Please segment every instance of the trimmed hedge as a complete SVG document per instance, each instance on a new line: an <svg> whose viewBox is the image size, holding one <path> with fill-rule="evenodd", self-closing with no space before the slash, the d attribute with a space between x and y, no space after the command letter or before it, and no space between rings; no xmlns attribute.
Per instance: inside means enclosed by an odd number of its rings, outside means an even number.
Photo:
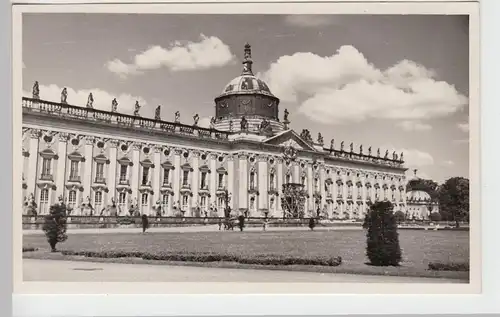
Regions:
<svg viewBox="0 0 500 317"><path fill-rule="evenodd" d="M342 257L318 257L302 258L277 255L256 255L250 256L212 253L170 253L166 252L156 253L141 252L109 251L95 252L97 251L61 251L63 255L90 257L99 258L141 258L145 260L175 261L178 262L234 262L244 264L271 265L306 265L329 266L339 266L342 262Z"/></svg>
<svg viewBox="0 0 500 317"><path fill-rule="evenodd" d="M463 262L459 262L453 263L455 262L447 263L436 262L432 262L428 264L428 268L429 270L438 271L468 271L470 270L469 263Z"/></svg>

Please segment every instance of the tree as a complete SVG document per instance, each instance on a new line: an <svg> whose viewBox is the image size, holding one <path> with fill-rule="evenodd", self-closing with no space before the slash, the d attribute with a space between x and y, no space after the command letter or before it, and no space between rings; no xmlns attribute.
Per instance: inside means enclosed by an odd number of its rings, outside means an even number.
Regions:
<svg viewBox="0 0 500 317"><path fill-rule="evenodd" d="M44 217L44 221L43 230L47 238L47 240L51 248L51 252L56 252L56 244L67 240L67 236L66 232L67 228L66 219L66 209L65 205L61 203L50 206L50 213Z"/></svg>
<svg viewBox="0 0 500 317"><path fill-rule="evenodd" d="M399 210L394 213L394 216L398 224L399 223L404 222L406 220L406 216L405 213L400 210Z"/></svg>
<svg viewBox="0 0 500 317"><path fill-rule="evenodd" d="M469 216L469 181L467 178L459 177L454 177L445 181L444 185L441 185L438 191L438 201L443 214L448 214L451 216L451 220L454 221L457 228L459 227L459 222L462 221L467 220Z"/></svg>
<svg viewBox="0 0 500 317"><path fill-rule="evenodd" d="M439 187L438 183L432 180L428 179L416 179L418 180L413 180L406 185L406 190L407 192L411 190L411 185L415 186L416 185L420 188L426 192L431 196L431 200L436 201L438 200L438 191Z"/></svg>
<svg viewBox="0 0 500 317"><path fill-rule="evenodd" d="M364 220L363 228L367 230L367 244L366 253L372 265L381 266L398 266L402 259L402 254L399 243L396 220L393 211L393 207L391 203L387 201L381 201L372 205Z"/></svg>
<svg viewBox="0 0 500 317"><path fill-rule="evenodd" d="M438 222L442 220L442 217L440 213L438 212L433 212L429 215L429 219L434 222Z"/></svg>

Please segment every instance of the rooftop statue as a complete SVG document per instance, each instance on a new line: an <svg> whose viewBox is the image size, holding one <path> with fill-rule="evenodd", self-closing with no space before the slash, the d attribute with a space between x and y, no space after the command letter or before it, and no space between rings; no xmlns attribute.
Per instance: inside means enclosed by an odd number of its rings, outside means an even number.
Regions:
<svg viewBox="0 0 500 317"><path fill-rule="evenodd" d="M403 152L401 152L400 156L400 160L403 161Z"/></svg>
<svg viewBox="0 0 500 317"><path fill-rule="evenodd" d="M288 120L289 113L287 109L285 109L284 112L284 122L287 122Z"/></svg>
<svg viewBox="0 0 500 317"><path fill-rule="evenodd" d="M343 151L344 149L344 141L342 141L340 147L340 151Z"/></svg>
<svg viewBox="0 0 500 317"><path fill-rule="evenodd" d="M180 121L180 113L181 112L177 111L175 113L175 123L179 123Z"/></svg>
<svg viewBox="0 0 500 317"><path fill-rule="evenodd" d="M196 113L193 117L195 127L196 126L198 126L198 123L200 118L198 114Z"/></svg>
<svg viewBox="0 0 500 317"><path fill-rule="evenodd" d="M353 148L354 146L352 142L351 141L350 148L350 152L352 153L353 152Z"/></svg>
<svg viewBox="0 0 500 317"><path fill-rule="evenodd" d="M377 151L377 157L380 157L380 148L378 148Z"/></svg>
<svg viewBox="0 0 500 317"><path fill-rule="evenodd" d="M240 127L242 131L248 130L248 122L244 116L241 118Z"/></svg>
<svg viewBox="0 0 500 317"><path fill-rule="evenodd" d="M323 145L324 143L324 139L322 135L320 134L322 133L318 133L318 137L317 140L320 145Z"/></svg>
<svg viewBox="0 0 500 317"><path fill-rule="evenodd" d="M210 124L210 129L214 129L215 128L215 124L216 120L215 117L211 117Z"/></svg>
<svg viewBox="0 0 500 317"><path fill-rule="evenodd" d="M392 153L393 159L393 160L397 160L397 155L395 151Z"/></svg>
<svg viewBox="0 0 500 317"><path fill-rule="evenodd" d="M118 103L115 97L112 101L111 113L112 112L117 112Z"/></svg>
<svg viewBox="0 0 500 317"><path fill-rule="evenodd" d="M68 95L66 87L65 89L64 87L61 93L61 103L66 104L67 102L67 95Z"/></svg>
<svg viewBox="0 0 500 317"><path fill-rule="evenodd" d="M330 143L330 150L334 150L334 139L332 139Z"/></svg>
<svg viewBox="0 0 500 317"><path fill-rule="evenodd" d="M384 159L387 159L389 154L389 152L387 149L384 156Z"/></svg>
<svg viewBox="0 0 500 317"><path fill-rule="evenodd" d="M359 154L362 155L363 153L363 147L364 146L360 145L359 150Z"/></svg>
<svg viewBox="0 0 500 317"><path fill-rule="evenodd" d="M372 151L372 147L370 146L368 149L368 155L371 156Z"/></svg>
<svg viewBox="0 0 500 317"><path fill-rule="evenodd" d="M38 80L37 82L36 80L33 86L32 93L32 98L34 99L38 99L40 98L39 93L40 93L39 86Z"/></svg>
<svg viewBox="0 0 500 317"><path fill-rule="evenodd" d="M93 103L94 101L92 93L90 93L88 97L87 103L86 106L88 108L93 108Z"/></svg>
<svg viewBox="0 0 500 317"><path fill-rule="evenodd" d="M161 105L158 105L156 109L155 110L155 120L161 120Z"/></svg>
<svg viewBox="0 0 500 317"><path fill-rule="evenodd" d="M135 105L134 116L140 116L139 112L141 107L142 106L140 106L138 101L136 101Z"/></svg>

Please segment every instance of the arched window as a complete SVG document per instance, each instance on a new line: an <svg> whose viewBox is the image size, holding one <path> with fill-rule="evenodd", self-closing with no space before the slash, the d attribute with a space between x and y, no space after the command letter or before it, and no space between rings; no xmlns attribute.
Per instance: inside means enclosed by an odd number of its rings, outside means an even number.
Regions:
<svg viewBox="0 0 500 317"><path fill-rule="evenodd" d="M76 204L77 198L77 194L75 190L70 190L68 194L68 208L74 209Z"/></svg>
<svg viewBox="0 0 500 317"><path fill-rule="evenodd" d="M95 209L97 213L100 213L102 208L102 202L103 198L102 193L101 191L96 191L94 195L95 205Z"/></svg>
<svg viewBox="0 0 500 317"><path fill-rule="evenodd" d="M143 207L146 206L148 206L149 202L149 195L147 193L143 193L141 197L141 203Z"/></svg>

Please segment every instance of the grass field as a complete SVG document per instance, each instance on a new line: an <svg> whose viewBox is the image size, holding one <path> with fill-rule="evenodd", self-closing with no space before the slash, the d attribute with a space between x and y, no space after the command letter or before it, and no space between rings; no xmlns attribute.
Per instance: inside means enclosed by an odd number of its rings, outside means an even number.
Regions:
<svg viewBox="0 0 500 317"><path fill-rule="evenodd" d="M433 231L401 230L399 234L401 247L403 252L403 261L401 267L380 268L366 265L367 259L365 255L365 232L360 230L313 231L257 232L201 232L179 233L148 233L144 235L136 233L96 234L70 234L68 240L57 247L61 250L82 251L137 251L154 253L163 251L176 252L213 252L223 254L232 254L256 256L260 255L319 256L341 256L343 260L342 265L337 268L328 268L334 272L423 276L463 277L469 274L465 272L433 272L427 270L429 262L469 262L469 232L463 231ZM42 250L49 250L48 245L43 235L25 235L23 239L23 247L33 247Z"/></svg>

